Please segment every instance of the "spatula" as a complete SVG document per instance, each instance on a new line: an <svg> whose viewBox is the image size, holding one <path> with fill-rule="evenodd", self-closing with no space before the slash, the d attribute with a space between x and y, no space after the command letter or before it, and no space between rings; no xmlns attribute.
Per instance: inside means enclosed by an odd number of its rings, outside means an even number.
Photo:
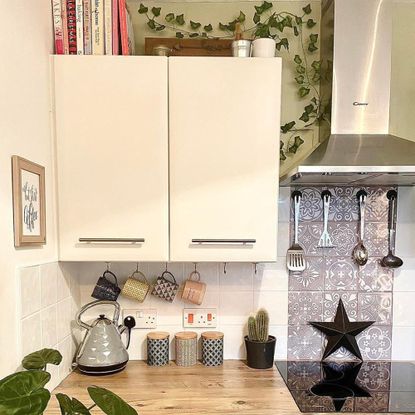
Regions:
<svg viewBox="0 0 415 415"><path fill-rule="evenodd" d="M299 272L304 271L306 267L304 250L301 246L298 241L298 228L300 212L300 205L302 194L298 191L294 191L292 196L294 203L294 241L292 245L287 252L287 266L288 270L293 271Z"/></svg>

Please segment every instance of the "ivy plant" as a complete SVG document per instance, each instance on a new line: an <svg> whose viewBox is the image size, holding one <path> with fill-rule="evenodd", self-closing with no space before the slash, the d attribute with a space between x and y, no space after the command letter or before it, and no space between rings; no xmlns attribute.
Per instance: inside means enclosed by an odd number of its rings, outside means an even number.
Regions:
<svg viewBox="0 0 415 415"><path fill-rule="evenodd" d="M304 102L304 108L297 120L290 121L281 126L281 132L284 138L280 142L280 160L285 160L289 154L294 155L304 142L301 132L314 125L318 125L322 122L329 122L329 105L323 105L323 100L320 93L319 84L322 77L322 60L312 58L319 49L319 39L318 34L312 31L318 23L311 17L312 11L311 3L302 8L302 13L298 15L285 11L275 11L273 2L264 1L258 5L254 5L252 23L249 22L245 13L240 11L236 15L235 19L227 23L219 22L215 25L209 22L202 22L186 18L184 13L177 14L170 12L163 14L161 7L149 7L141 3L137 12L147 18L147 26L152 30L158 32L169 30L174 32L176 37L180 39L184 38L229 39L234 38L236 29L239 25L246 37L255 38L273 38L276 42L276 47L278 51L284 50L289 51L291 42L298 41L300 53L295 55L292 59L294 76L293 80L297 86L298 98ZM214 28L223 33L220 37L214 34Z"/></svg>
<svg viewBox="0 0 415 415"><path fill-rule="evenodd" d="M5 378L0 380L0 414L5 415L42 415L46 409L51 397L50 392L45 387L52 377L46 370L48 364L59 365L62 360L62 356L57 350L51 349L42 349L25 357L22 362L22 366L27 371L21 371L10 375ZM137 415L136 410L129 405L118 396L107 389L92 386L87 389L94 404L88 407L76 399L60 393L56 395L62 415L91 415L91 409L97 406L104 414L111 415Z"/></svg>

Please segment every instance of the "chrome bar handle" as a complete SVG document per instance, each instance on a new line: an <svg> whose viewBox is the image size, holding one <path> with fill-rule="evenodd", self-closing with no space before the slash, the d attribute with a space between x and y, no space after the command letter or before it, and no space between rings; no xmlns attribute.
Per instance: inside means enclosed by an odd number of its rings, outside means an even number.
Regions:
<svg viewBox="0 0 415 415"><path fill-rule="evenodd" d="M146 239L142 238L79 238L79 242L84 243L144 243Z"/></svg>
<svg viewBox="0 0 415 415"><path fill-rule="evenodd" d="M192 243L195 244L234 244L251 245L256 243L256 239L192 239Z"/></svg>

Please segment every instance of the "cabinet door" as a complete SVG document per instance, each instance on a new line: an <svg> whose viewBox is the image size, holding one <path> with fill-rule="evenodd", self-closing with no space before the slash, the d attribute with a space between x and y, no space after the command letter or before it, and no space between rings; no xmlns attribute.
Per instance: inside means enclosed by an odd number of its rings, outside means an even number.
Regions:
<svg viewBox="0 0 415 415"><path fill-rule="evenodd" d="M80 56L58 56L53 58L53 66L55 81L55 103L60 259L65 260L129 260L168 260L168 113L167 58L158 57Z"/></svg>
<svg viewBox="0 0 415 415"><path fill-rule="evenodd" d="M172 261L275 261L277 256L277 217L281 76L281 59L203 58L169 58L170 187L170 252Z"/></svg>

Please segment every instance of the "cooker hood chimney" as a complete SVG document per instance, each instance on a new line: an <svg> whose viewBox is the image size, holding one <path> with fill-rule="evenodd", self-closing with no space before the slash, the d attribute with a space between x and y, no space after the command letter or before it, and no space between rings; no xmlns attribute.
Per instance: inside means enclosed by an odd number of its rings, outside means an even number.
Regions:
<svg viewBox="0 0 415 415"><path fill-rule="evenodd" d="M323 33L330 20L334 34L333 71L331 117L331 135L295 168L281 178L281 186L297 185L345 184L352 185L399 185L410 186L415 185L415 143L399 136L399 128L392 128L391 119L391 101L393 26L392 28L394 0L322 0L321 58L325 60L324 51L329 49L324 44L330 37ZM402 105L400 101L396 111L402 114ZM406 114L412 113L415 122L415 112L406 110ZM415 55L408 49L406 54ZM407 137L415 140L415 127L413 137ZM415 84L415 74L413 74L413 84Z"/></svg>

